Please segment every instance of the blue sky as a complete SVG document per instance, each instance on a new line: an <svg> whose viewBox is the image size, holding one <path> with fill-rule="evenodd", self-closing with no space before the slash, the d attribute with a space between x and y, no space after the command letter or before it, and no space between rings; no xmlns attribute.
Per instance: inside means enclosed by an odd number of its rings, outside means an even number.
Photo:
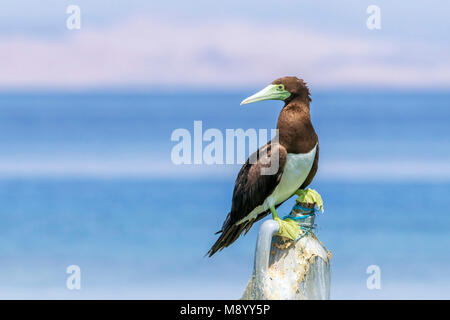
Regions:
<svg viewBox="0 0 450 320"><path fill-rule="evenodd" d="M0 5L0 48L3 57L0 89L47 88L160 87L176 84L191 87L211 86L225 88L264 83L284 74L300 75L316 87L347 87L450 88L449 23L447 16L450 4L445 1L331 1L230 1L220 4L209 1L74 1L48 0L39 2L24 0L5 0ZM66 30L66 7L72 3L81 6L82 30ZM381 10L381 30L368 30L366 26L367 6L377 4Z"/></svg>

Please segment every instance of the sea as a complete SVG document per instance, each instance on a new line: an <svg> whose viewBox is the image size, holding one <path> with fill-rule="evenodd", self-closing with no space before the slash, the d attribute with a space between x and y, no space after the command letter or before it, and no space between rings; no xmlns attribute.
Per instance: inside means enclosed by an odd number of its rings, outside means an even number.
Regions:
<svg viewBox="0 0 450 320"><path fill-rule="evenodd" d="M0 299L239 299L252 273L255 243L260 222L232 245L210 258L205 256L230 209L234 182L241 164L175 164L171 153L178 142L171 139L175 129L186 129L194 137L194 121L201 121L204 130L217 129L223 133L228 129L273 129L282 106L280 101L268 101L241 106L239 102L259 88L249 88L244 90L222 91L206 89L155 92L131 91L39 92L2 92L0 98ZM312 91L311 116L320 140L319 171L311 186L323 196L325 211L316 218L318 237L332 254L331 299L450 299L450 92L373 90L347 90ZM290 199L278 209L280 215L288 214L295 200ZM370 285L374 265L378 269L379 285L375 288ZM78 287L73 287L71 266L77 266Z"/></svg>

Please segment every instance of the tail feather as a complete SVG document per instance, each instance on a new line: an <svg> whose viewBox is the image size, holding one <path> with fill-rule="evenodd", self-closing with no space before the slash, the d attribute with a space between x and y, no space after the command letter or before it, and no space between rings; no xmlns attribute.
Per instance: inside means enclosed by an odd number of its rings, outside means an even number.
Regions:
<svg viewBox="0 0 450 320"><path fill-rule="evenodd" d="M217 252L230 245L238 238L244 229L245 228L242 223L242 225L234 225L225 230L223 230L221 234L217 240L208 252L207 255L210 257Z"/></svg>
<svg viewBox="0 0 450 320"><path fill-rule="evenodd" d="M267 211L260 214L254 219L249 220L240 224L235 224L231 223L230 215L229 213L222 227L223 228L214 234L222 233L217 240L206 254L210 257L217 252L222 250L223 248L227 247L237 240L244 230L245 230L244 236L249 231L253 224L261 219L266 215L267 215Z"/></svg>
<svg viewBox="0 0 450 320"><path fill-rule="evenodd" d="M249 223L243 223L238 225L231 223L231 218L229 213L222 227L222 229L215 233L217 234L222 233L217 240L213 245L206 255L210 257L217 252L230 245L239 237L245 227Z"/></svg>

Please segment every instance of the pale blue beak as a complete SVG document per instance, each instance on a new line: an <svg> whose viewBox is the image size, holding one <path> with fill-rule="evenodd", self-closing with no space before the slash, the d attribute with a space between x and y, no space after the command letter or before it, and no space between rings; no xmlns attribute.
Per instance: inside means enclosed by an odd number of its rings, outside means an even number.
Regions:
<svg viewBox="0 0 450 320"><path fill-rule="evenodd" d="M291 94L287 91L285 90L283 85L279 84L271 84L266 87L260 91L249 97L245 99L241 102L241 105L266 100L284 100L288 98Z"/></svg>

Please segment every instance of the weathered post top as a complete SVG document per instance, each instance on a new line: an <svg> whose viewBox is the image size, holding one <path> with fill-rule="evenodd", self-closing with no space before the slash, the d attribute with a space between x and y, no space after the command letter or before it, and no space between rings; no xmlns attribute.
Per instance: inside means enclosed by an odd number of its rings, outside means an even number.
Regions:
<svg viewBox="0 0 450 320"><path fill-rule="evenodd" d="M287 299L294 300L317 299L330 299L330 271L331 253L326 249L313 232L315 217L316 207L323 208L320 196L317 192L314 200L309 199L305 203L305 194L299 195L296 203L288 216L283 219L267 220L261 225L258 236L255 253L253 274L241 299ZM309 195L316 191L312 190Z"/></svg>

